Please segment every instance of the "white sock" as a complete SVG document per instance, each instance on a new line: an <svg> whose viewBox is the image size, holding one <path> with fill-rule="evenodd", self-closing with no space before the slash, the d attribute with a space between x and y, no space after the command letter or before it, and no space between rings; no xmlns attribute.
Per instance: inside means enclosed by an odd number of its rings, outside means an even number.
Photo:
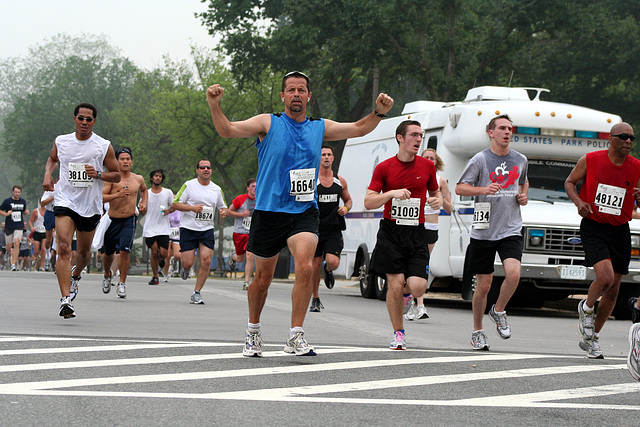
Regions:
<svg viewBox="0 0 640 427"><path fill-rule="evenodd" d="M290 338L294 336L297 332L304 332L302 327L296 326L298 327L291 328L290 331Z"/></svg>
<svg viewBox="0 0 640 427"><path fill-rule="evenodd" d="M248 322L248 326L247 327L250 332L256 332L260 331L261 327L261 323L252 323Z"/></svg>
<svg viewBox="0 0 640 427"><path fill-rule="evenodd" d="M590 313L594 311L594 308L587 305L586 300L585 301L583 304L583 310Z"/></svg>

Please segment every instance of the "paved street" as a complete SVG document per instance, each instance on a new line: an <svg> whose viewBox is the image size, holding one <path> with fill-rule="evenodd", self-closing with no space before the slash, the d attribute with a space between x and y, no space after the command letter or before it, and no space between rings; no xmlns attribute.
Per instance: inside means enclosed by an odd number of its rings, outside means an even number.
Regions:
<svg viewBox="0 0 640 427"><path fill-rule="evenodd" d="M65 320L57 316L59 294L53 273L0 272L0 285L8 296L0 328L0 410L3 424L34 425L182 425L207 424L385 425L396 423L439 425L485 424L518 425L575 425L586 419L597 425L637 425L640 384L633 381L626 370L628 321L609 320L600 339L606 360L588 360L578 346L576 300L568 300L551 309L509 310L512 339L499 340L487 318L485 325L491 346L490 352L474 352L469 345L471 322L470 304L456 299L427 299L430 319L406 323L409 351L391 351L386 348L392 337L384 302L361 299L356 282L337 281L335 289L320 288L325 311L308 314L305 326L307 338L316 348L318 357L294 357L281 352L289 327L291 281L277 281L272 285L262 321L266 350L264 359L244 358L240 353L247 318L246 293L241 290L242 280L211 278L203 290L204 307L187 303L195 281L175 279L157 286L147 286L148 277L130 277L127 300L116 299L115 290L105 296L100 289L100 275L83 275L75 305L78 318Z"/></svg>

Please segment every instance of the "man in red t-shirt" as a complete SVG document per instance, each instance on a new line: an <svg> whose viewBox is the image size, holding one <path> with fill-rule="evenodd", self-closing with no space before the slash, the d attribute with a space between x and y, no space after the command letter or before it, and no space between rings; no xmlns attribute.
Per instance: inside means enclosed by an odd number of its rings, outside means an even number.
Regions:
<svg viewBox="0 0 640 427"><path fill-rule="evenodd" d="M394 339L389 348L402 350L406 349L405 334L403 323L403 290L405 282L412 295L423 295L427 287L427 275L426 268L429 262L429 254L427 248L427 234L424 224L424 208L426 202L434 209L440 209L443 200L436 177L434 163L417 155L422 142L422 128L420 122L408 120L401 123L396 130L396 139L400 147L397 155L378 164L375 169L364 200L364 207L369 210L378 208L384 205L384 217L381 221L371 262L371 272L383 278L386 274L388 289L386 301L391 322L394 329Z"/></svg>
<svg viewBox="0 0 640 427"><path fill-rule="evenodd" d="M233 200L231 205L228 210L228 215L234 218L234 223L233 240L235 248L235 253L231 255L229 262L229 266L231 270L235 269L237 263L242 262L246 259L244 270L244 277L243 290L248 290L250 281L254 268L254 258L252 253L246 251L248 241L252 215L255 209L256 201L255 202L256 178L249 178L246 183L247 193L238 196Z"/></svg>
<svg viewBox="0 0 640 427"><path fill-rule="evenodd" d="M579 327L583 339L579 343L580 348L587 352L588 357L602 359L603 355L598 342L600 331L611 314L615 305L622 276L628 273L631 247L629 226L640 183L640 161L629 155L635 138L633 128L625 122L616 124L611 128L608 149L589 153L581 158L565 181L565 190L578 209L578 213L583 217L580 228L580 232L587 265L593 267L597 278L590 285L587 297L578 303ZM577 183L583 181L579 196L577 192ZM600 298L597 314L594 309L596 301Z"/></svg>

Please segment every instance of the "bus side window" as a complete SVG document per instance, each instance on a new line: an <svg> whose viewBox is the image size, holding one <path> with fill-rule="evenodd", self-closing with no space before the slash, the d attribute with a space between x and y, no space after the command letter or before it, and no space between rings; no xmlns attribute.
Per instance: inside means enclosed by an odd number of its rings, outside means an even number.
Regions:
<svg viewBox="0 0 640 427"><path fill-rule="evenodd" d="M436 135L433 135L429 137L427 144L427 148L431 148L432 149L437 150L437 146L438 140Z"/></svg>

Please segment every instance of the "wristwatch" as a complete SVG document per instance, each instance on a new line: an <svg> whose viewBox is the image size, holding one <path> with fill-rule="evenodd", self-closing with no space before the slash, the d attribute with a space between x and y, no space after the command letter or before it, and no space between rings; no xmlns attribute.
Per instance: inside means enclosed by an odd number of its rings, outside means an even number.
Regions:
<svg viewBox="0 0 640 427"><path fill-rule="evenodd" d="M100 179L101 179L101 173L99 170L97 173L97 177L95 178Z"/></svg>

